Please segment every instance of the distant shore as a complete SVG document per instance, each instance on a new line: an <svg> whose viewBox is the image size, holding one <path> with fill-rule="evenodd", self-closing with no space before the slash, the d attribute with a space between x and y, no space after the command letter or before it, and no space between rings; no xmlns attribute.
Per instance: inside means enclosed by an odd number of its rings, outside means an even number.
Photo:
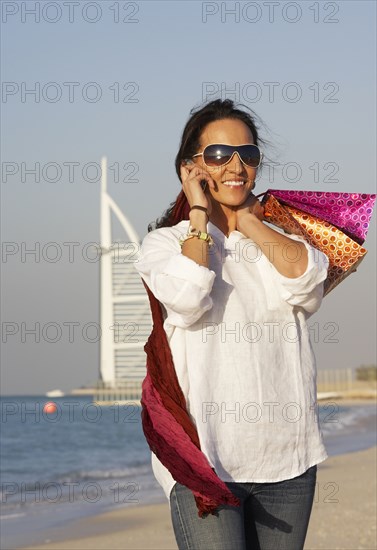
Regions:
<svg viewBox="0 0 377 550"><path fill-rule="evenodd" d="M101 403L111 405L110 401L124 402L136 404L140 405L140 401L139 394L133 398L124 398L121 389L101 389L89 388L77 388L61 393L63 394L54 396L45 394L35 395L0 395L2 399L14 397L16 398L29 397L40 397L53 399L55 397L59 398L64 397L96 397L95 401L99 404ZM354 403L359 399L361 402L377 400L377 385L376 381L353 381L352 385L352 389L344 390L327 390L318 385L317 399L319 402L327 400L338 400L343 402L348 401ZM103 397L106 397L106 401L102 400ZM57 392L62 390L54 390Z"/></svg>
<svg viewBox="0 0 377 550"><path fill-rule="evenodd" d="M317 394L317 401L319 402L331 400L340 401L345 404L347 402L354 403L357 401L363 402L368 401L372 402L377 400L377 391L374 383L358 382L358 386L350 390L318 391ZM92 396L98 405L108 405L112 402L131 403L136 404L140 406L140 399L126 399L122 398L121 394L117 394L112 390L101 391L100 396L95 390L87 388L88 389L76 389L67 394L68 397L77 396Z"/></svg>

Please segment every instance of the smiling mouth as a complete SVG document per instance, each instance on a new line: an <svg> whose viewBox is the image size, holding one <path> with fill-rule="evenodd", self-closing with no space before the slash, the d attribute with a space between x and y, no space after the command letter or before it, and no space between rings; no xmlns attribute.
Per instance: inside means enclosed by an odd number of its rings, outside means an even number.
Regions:
<svg viewBox="0 0 377 550"><path fill-rule="evenodd" d="M246 184L246 181L244 180L227 180L229 181L222 182L225 186L232 187L241 187Z"/></svg>

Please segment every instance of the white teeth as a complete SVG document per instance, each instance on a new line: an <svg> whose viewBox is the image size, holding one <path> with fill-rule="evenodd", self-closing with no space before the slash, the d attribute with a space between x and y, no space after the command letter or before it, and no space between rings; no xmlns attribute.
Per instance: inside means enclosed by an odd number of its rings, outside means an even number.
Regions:
<svg viewBox="0 0 377 550"><path fill-rule="evenodd" d="M230 186L241 186L245 184L245 181L227 181L222 183L225 185Z"/></svg>

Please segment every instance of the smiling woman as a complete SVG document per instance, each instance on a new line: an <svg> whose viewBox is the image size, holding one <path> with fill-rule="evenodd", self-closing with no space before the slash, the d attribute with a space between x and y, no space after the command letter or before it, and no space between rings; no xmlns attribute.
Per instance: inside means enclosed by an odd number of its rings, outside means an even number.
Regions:
<svg viewBox="0 0 377 550"><path fill-rule="evenodd" d="M253 193L257 172L264 161L255 117L228 101L215 100L192 112L184 130L175 168L183 187L176 200L143 240L139 260L135 265L143 280L151 303L154 326L147 344L147 376L143 384L143 429L151 450L153 470L169 501L174 532L180 549L224 550L228 548L298 550L303 548L313 502L317 464L328 458L319 425L316 401L316 368L306 320L320 307L329 263L326 255L318 251L297 235L285 235L264 224L264 209ZM297 338L289 338L281 328L290 326ZM268 413L255 417L252 412L267 406ZM239 409L248 413L235 419L234 403ZM276 414L278 408L291 412L286 415Z"/></svg>

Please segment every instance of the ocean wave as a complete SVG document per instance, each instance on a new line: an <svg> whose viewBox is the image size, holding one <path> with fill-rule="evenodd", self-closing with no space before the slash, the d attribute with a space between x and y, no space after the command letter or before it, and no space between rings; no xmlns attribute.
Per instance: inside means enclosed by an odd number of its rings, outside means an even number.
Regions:
<svg viewBox="0 0 377 550"><path fill-rule="evenodd" d="M0 515L0 520L11 519L22 517L23 517L27 514L23 513L15 513L13 514L8 514Z"/></svg>
<svg viewBox="0 0 377 550"><path fill-rule="evenodd" d="M377 414L376 406L373 404L347 406L343 406L334 402L332 402L320 407L319 418L322 433L330 435L332 433L343 433L345 434L357 428L367 419L371 419L376 418Z"/></svg>
<svg viewBox="0 0 377 550"><path fill-rule="evenodd" d="M60 477L59 481L63 482L84 481L96 480L119 479L128 478L131 476L148 475L151 470L151 465L149 464L142 463L138 465L127 466L123 468L116 468L109 470L103 469L83 470L79 470L67 473L66 475Z"/></svg>

